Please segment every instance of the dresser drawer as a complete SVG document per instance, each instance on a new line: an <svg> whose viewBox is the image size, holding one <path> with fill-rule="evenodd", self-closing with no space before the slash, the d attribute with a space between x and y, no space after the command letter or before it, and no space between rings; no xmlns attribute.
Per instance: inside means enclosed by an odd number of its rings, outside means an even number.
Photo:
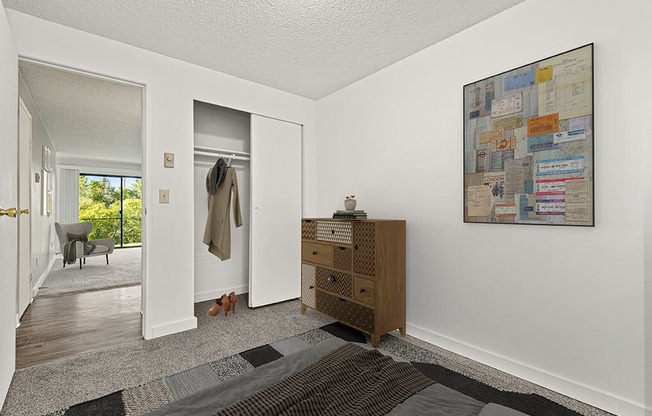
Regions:
<svg viewBox="0 0 652 416"><path fill-rule="evenodd" d="M317 222L317 240L345 244L352 244L352 223L348 221L334 221L322 220Z"/></svg>
<svg viewBox="0 0 652 416"><path fill-rule="evenodd" d="M319 267L317 267L316 278L316 287L347 297L352 297L353 286L352 277L351 275Z"/></svg>
<svg viewBox="0 0 652 416"><path fill-rule="evenodd" d="M374 301L374 281L372 280L358 277L354 277L354 281L353 294L353 298L361 302L366 303L373 306L375 302Z"/></svg>
<svg viewBox="0 0 652 416"><path fill-rule="evenodd" d="M315 240L316 238L316 222L315 220L305 219L306 220L302 220L302 239L305 240Z"/></svg>
<svg viewBox="0 0 652 416"><path fill-rule="evenodd" d="M312 265L302 264L301 279L301 302L305 305L310 307L314 309L316 308L316 297L315 293L316 291L315 285L316 273L316 267Z"/></svg>
<svg viewBox="0 0 652 416"><path fill-rule="evenodd" d="M325 244L314 243L306 242L302 242L302 261L305 261L324 265L328 266L332 266L333 256L333 251L332 246Z"/></svg>
<svg viewBox="0 0 652 416"><path fill-rule="evenodd" d="M349 246L333 246L333 267L337 268L342 270L351 271L352 263L352 248Z"/></svg>
<svg viewBox="0 0 652 416"><path fill-rule="evenodd" d="M345 300L317 290L317 310L330 316L335 319L370 333L374 332L374 310Z"/></svg>

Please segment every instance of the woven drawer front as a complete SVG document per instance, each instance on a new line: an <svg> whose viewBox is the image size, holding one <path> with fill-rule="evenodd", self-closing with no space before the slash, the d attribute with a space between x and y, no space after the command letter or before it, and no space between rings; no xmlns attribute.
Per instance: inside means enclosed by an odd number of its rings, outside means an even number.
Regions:
<svg viewBox="0 0 652 416"><path fill-rule="evenodd" d="M370 276L375 276L375 224L371 222L361 222L353 224L353 272Z"/></svg>
<svg viewBox="0 0 652 416"><path fill-rule="evenodd" d="M316 238L316 221L312 220L303 220L302 223L302 239L305 240L315 240Z"/></svg>
<svg viewBox="0 0 652 416"><path fill-rule="evenodd" d="M316 270L315 266L304 264L302 264L301 281L301 302L306 305L314 309L316 307L315 284Z"/></svg>
<svg viewBox="0 0 652 416"><path fill-rule="evenodd" d="M340 321L348 324L367 332L372 333L374 329L374 310L370 309L366 307L343 300L323 292L317 292L317 310L330 316Z"/></svg>
<svg viewBox="0 0 652 416"><path fill-rule="evenodd" d="M317 221L317 240L346 244L351 244L352 240L352 226L351 222L345 221Z"/></svg>
<svg viewBox="0 0 652 416"><path fill-rule="evenodd" d="M335 246L333 249L333 264L335 268L350 271L352 264L352 248L350 247Z"/></svg>
<svg viewBox="0 0 652 416"><path fill-rule="evenodd" d="M351 275L330 270L319 267L317 267L316 282L317 287L344 296L351 297L353 288L352 277Z"/></svg>

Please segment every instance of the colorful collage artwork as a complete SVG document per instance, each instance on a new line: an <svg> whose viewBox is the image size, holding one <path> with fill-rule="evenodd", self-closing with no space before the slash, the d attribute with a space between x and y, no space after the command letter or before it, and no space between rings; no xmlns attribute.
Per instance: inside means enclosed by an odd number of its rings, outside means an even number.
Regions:
<svg viewBox="0 0 652 416"><path fill-rule="evenodd" d="M585 226L594 226L593 142L593 43L579 48L464 86L464 222Z"/></svg>

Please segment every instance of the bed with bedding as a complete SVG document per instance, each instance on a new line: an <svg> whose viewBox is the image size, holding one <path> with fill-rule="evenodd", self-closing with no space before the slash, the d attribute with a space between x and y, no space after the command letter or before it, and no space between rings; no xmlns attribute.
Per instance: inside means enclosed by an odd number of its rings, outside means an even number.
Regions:
<svg viewBox="0 0 652 416"><path fill-rule="evenodd" d="M115 416L212 415L368 415L503 416L571 416L608 414L602 411L434 346L423 345L418 341L390 335L383 336L378 350L372 348L370 336L336 322L286 338L252 348L236 354L219 357L212 361L48 413L47 416L74 416L109 415Z"/></svg>
<svg viewBox="0 0 652 416"><path fill-rule="evenodd" d="M384 415L401 416L405 415L492 416L522 416L527 414L496 403L485 403L445 386L426 374L411 363L382 351L334 337L305 350L299 351L263 365L229 380L210 387L159 408L148 414L153 416L244 415Z"/></svg>

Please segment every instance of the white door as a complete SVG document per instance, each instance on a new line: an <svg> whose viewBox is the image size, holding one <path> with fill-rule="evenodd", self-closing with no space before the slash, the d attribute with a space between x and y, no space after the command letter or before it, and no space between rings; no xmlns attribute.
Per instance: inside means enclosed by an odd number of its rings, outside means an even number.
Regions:
<svg viewBox="0 0 652 416"><path fill-rule="evenodd" d="M301 153L302 127L296 124L256 115L251 115L251 181L250 252L249 307L256 307L300 297L300 246L302 164Z"/></svg>
<svg viewBox="0 0 652 416"><path fill-rule="evenodd" d="M0 9L0 86L0 174L0 208L4 209L17 207L17 146L18 60L9 25L4 10ZM17 277L16 271L17 257L17 219L6 216L0 216L0 377L0 403L4 402L15 368L16 285Z"/></svg>
<svg viewBox="0 0 652 416"><path fill-rule="evenodd" d="M18 306L17 317L23 316L22 315L32 300L31 293L32 286L31 271L31 232L29 210L30 206L31 186L31 174L32 132L32 118L23 101L19 99L18 134L19 164L19 172L18 179L19 183L18 194L19 203L18 209L26 211L18 215Z"/></svg>

